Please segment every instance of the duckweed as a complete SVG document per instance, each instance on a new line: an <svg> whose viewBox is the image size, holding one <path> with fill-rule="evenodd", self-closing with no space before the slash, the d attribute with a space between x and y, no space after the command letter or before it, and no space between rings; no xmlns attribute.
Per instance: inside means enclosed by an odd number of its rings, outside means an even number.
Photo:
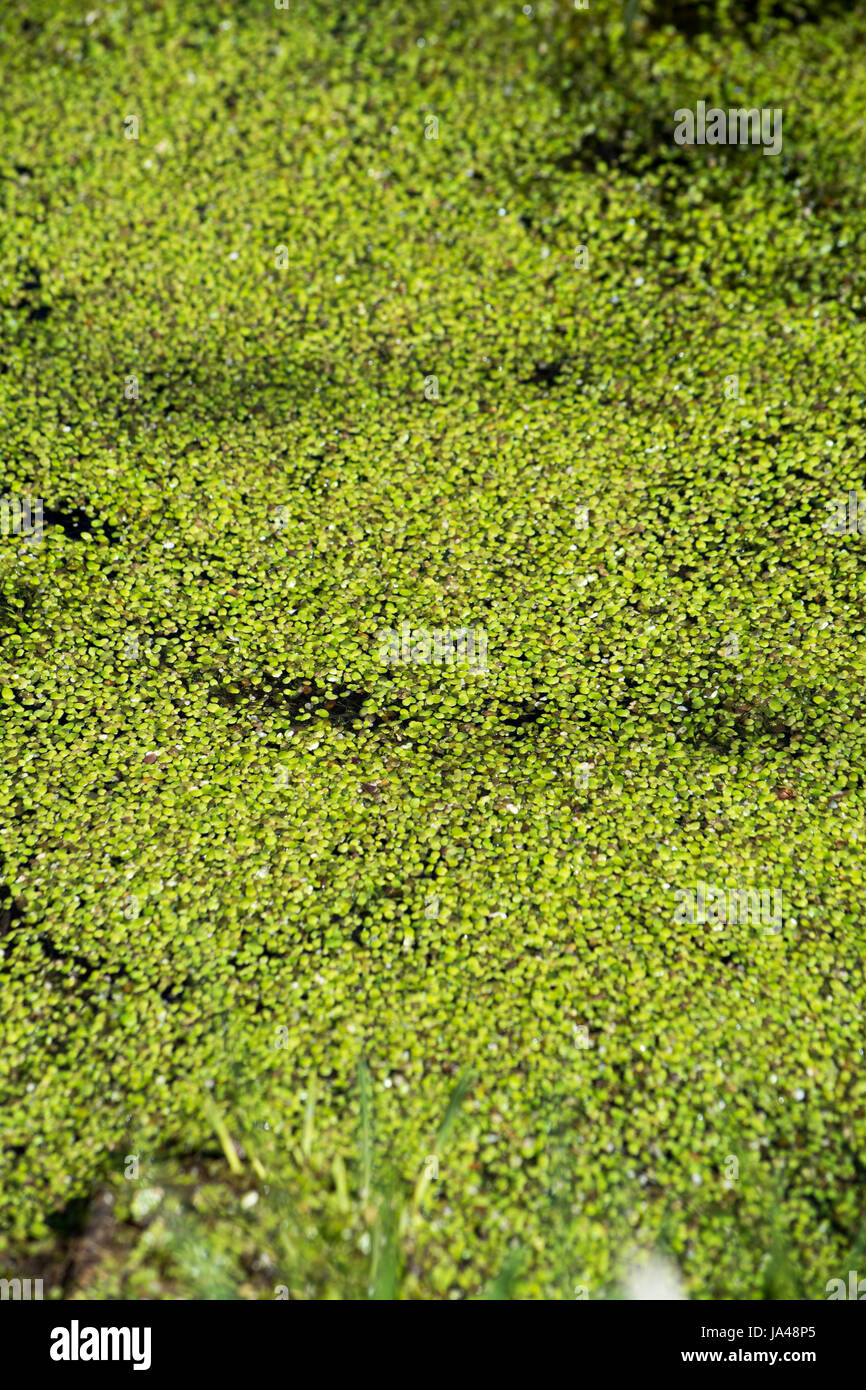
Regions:
<svg viewBox="0 0 866 1390"><path fill-rule="evenodd" d="M4 497L42 499L43 536L0 535L0 855L2 1264L46 1273L54 1296L304 1298L610 1297L637 1251L663 1250L695 1298L823 1297L861 1238L866 1126L864 1063L864 545L859 526L826 524L866 482L863 130L866 18L862 6L507 3L269 3L22 0L2 12L0 316ZM704 102L784 111L782 151L674 143L674 111ZM675 920L677 892L781 893L781 931L752 916ZM485 663L432 658L423 633L483 631ZM407 626L409 659L382 661L382 636Z"/></svg>

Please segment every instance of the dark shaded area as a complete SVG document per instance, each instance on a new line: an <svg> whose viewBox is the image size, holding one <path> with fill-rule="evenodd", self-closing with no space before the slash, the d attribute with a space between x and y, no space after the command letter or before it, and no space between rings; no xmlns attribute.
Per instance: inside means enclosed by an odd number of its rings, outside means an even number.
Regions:
<svg viewBox="0 0 866 1390"><path fill-rule="evenodd" d="M537 722L544 712L542 707L547 697L542 695L534 699L526 699L522 700L516 712L512 717L504 719L503 723L509 728L518 729L525 725Z"/></svg>
<svg viewBox="0 0 866 1390"><path fill-rule="evenodd" d="M121 530L107 521L95 519L82 507L60 508L56 509L43 505L43 521L45 526L59 526L68 539L77 541L86 536L91 536L100 531L108 543L114 543L122 534Z"/></svg>
<svg viewBox="0 0 866 1390"><path fill-rule="evenodd" d="M668 167L674 169L684 150L671 142L671 124L660 119L657 111L642 106L621 111L616 125L603 131L593 128L581 137L580 143L554 160L554 167L565 173L578 171L594 175L600 167L623 171L636 177Z"/></svg>
<svg viewBox="0 0 866 1390"><path fill-rule="evenodd" d="M692 737L694 744L701 744L727 754L735 744L759 744L779 749L790 749L794 739L805 731L808 725L796 723L755 703L729 701L713 712L717 722L711 733L706 730L705 722L709 706L704 705L699 712L700 724L694 719L689 701L685 700L687 711L685 718L687 726L691 726Z"/></svg>
<svg viewBox="0 0 866 1390"><path fill-rule="evenodd" d="M841 0L733 0L729 12L730 22L736 25L785 22L797 25L818 23L830 16L846 14L852 5ZM693 38L703 33L716 33L721 29L721 8L717 0L654 0L649 4L642 0L638 13L646 16L652 27L671 26L687 37Z"/></svg>
<svg viewBox="0 0 866 1390"><path fill-rule="evenodd" d="M558 358L551 361L534 365L533 370L528 377L521 379L523 384L532 384L548 389L554 385L563 374L567 360L563 358Z"/></svg>
<svg viewBox="0 0 866 1390"><path fill-rule="evenodd" d="M92 975L96 966L86 958L75 953L65 953L57 949L51 937L47 932L42 932L37 938L40 946L47 959L55 963L61 963L67 967L76 967L80 974L81 979L86 980Z"/></svg>
<svg viewBox="0 0 866 1390"><path fill-rule="evenodd" d="M265 682L251 677L242 677L234 681L221 683L214 688L213 695L219 703L231 707L247 707L264 712L280 710L300 726L305 725L318 709L324 709L332 726L351 731L360 717L363 707L370 697L366 690L345 691L335 699L325 699L326 689L311 678L289 678L269 677ZM367 727L388 721L388 715L377 715L364 719Z"/></svg>
<svg viewBox="0 0 866 1390"><path fill-rule="evenodd" d="M18 312L24 312L29 323L37 323L46 321L54 312L55 304L46 302L42 272L37 266L30 264L23 269L23 276L16 293L1 307ZM29 166L21 164L12 164L17 176L30 178L36 172ZM64 293L58 297L59 302L75 304L74 296ZM2 175L7 179L11 179L10 175Z"/></svg>
<svg viewBox="0 0 866 1390"><path fill-rule="evenodd" d="M287 679L271 677L264 681L244 677L231 681L224 681L213 687L211 694L220 704L232 708L246 708L264 714L277 711L287 714L298 728L308 727L324 710L331 726L355 733L408 723L402 702L398 700L391 701L386 708L367 713L363 712L372 694L366 690L343 691L334 699L325 699L326 689L312 678ZM542 718L547 696L542 694L521 700L501 721L503 732L515 731ZM466 727L467 713L451 721L460 727ZM431 703L429 709L431 717L439 715L440 707ZM365 785L364 790L375 799L373 784ZM417 713L410 718L418 723Z"/></svg>
<svg viewBox="0 0 866 1390"><path fill-rule="evenodd" d="M65 1207L48 1215L45 1223L58 1235L69 1238L78 1235L83 1231L90 1206L90 1197L79 1197L71 1200Z"/></svg>
<svg viewBox="0 0 866 1390"><path fill-rule="evenodd" d="M0 883L0 936L5 935L17 924L24 920L23 906L20 901L14 898L9 887L4 883Z"/></svg>

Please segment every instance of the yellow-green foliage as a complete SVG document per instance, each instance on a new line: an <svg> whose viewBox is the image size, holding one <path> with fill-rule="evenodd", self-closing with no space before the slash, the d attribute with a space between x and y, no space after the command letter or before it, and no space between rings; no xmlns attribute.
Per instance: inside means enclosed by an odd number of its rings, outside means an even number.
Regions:
<svg viewBox="0 0 866 1390"><path fill-rule="evenodd" d="M108 1296L386 1296L604 1296L617 1288L633 1249L666 1248L695 1297L821 1296L860 1235L866 1140L863 1022L864 536L825 529L833 499L865 486L863 7L638 5L602 3L358 3L16 0L0 15L0 403L4 495L44 498L43 541L0 535L2 1220L7 1264L62 1260L97 1193L115 1198L91 1288ZM673 111L696 103L784 109L783 150L675 145ZM781 932L674 922L674 892L699 883L774 886L786 904ZM484 629L487 669L379 660L382 630Z"/></svg>

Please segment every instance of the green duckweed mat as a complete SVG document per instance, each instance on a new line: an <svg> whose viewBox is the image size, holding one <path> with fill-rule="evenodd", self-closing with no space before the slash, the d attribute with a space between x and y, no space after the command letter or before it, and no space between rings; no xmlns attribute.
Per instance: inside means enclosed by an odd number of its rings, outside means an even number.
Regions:
<svg viewBox="0 0 866 1390"><path fill-rule="evenodd" d="M380 3L10 0L0 17L0 414L4 498L39 500L42 521L7 502L0 544L1 1273L44 1277L46 1298L603 1298L620 1296L635 1261L654 1251L692 1298L820 1298L864 1248L864 697L866 98L866 13L861 5L767 4ZM782 112L782 146L676 143L675 112L698 105Z"/></svg>

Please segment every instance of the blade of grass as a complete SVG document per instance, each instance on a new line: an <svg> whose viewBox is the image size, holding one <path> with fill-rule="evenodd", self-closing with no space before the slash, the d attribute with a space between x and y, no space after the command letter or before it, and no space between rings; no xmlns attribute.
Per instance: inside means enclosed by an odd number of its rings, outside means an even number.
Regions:
<svg viewBox="0 0 866 1390"><path fill-rule="evenodd" d="M470 1091L475 1079L473 1073L465 1072L459 1077L450 1097L444 1115L437 1132L434 1143L434 1156L438 1156L446 1141L461 1109ZM412 1201L412 1212L417 1212L423 1202L433 1178L433 1169L426 1162L417 1181Z"/></svg>
<svg viewBox="0 0 866 1390"><path fill-rule="evenodd" d="M524 1263L524 1254L523 1250L517 1250L508 1256L499 1273L479 1298L483 1301L507 1301L512 1299L514 1286Z"/></svg>
<svg viewBox="0 0 866 1390"><path fill-rule="evenodd" d="M314 1121L317 1096L317 1079L314 1074L309 1084L305 1109L301 1143L301 1149L304 1157L308 1162L311 1158L315 1134L315 1125Z"/></svg>
<svg viewBox="0 0 866 1390"><path fill-rule="evenodd" d="M459 1077L449 1100L446 1111L437 1133L435 1142L437 1149L443 1146L458 1115L474 1083L475 1077L471 1072L465 1072Z"/></svg>
<svg viewBox="0 0 866 1390"><path fill-rule="evenodd" d="M370 1298L375 1301L392 1301L396 1300L400 1277L400 1263L398 1239L398 1223L393 1204L393 1192L388 1192L379 1208L374 1235Z"/></svg>
<svg viewBox="0 0 866 1390"><path fill-rule="evenodd" d="M361 1123L360 1132L362 1182L361 1195L365 1201L370 1195L373 1161L373 1124L372 1099L370 1075L366 1062L362 1059L359 1068L360 1106Z"/></svg>
<svg viewBox="0 0 866 1390"><path fill-rule="evenodd" d="M624 35L626 44L630 43L633 23L639 8L640 0L627 0L624 9Z"/></svg>
<svg viewBox="0 0 866 1390"><path fill-rule="evenodd" d="M244 1169L226 1124L211 1097L207 1097L205 1101L205 1112L220 1142L231 1172L235 1174L241 1174Z"/></svg>
<svg viewBox="0 0 866 1390"><path fill-rule="evenodd" d="M351 1209L345 1165L341 1156L337 1154L334 1159L332 1165L332 1173L338 1204L338 1208L343 1215L347 1215Z"/></svg>

